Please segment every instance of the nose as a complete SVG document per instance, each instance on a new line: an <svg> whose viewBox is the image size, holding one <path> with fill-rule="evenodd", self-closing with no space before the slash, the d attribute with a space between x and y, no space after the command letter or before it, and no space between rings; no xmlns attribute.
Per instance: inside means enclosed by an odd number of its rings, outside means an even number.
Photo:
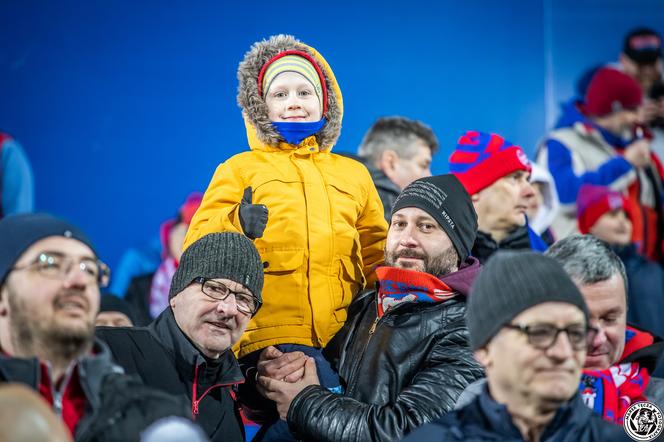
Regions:
<svg viewBox="0 0 664 442"><path fill-rule="evenodd" d="M218 312L222 313L227 316L234 316L238 314L237 304L235 296L231 294L224 300L217 302L217 306L216 308Z"/></svg>
<svg viewBox="0 0 664 442"><path fill-rule="evenodd" d="M532 185L528 179L524 179L522 186L522 196L527 199L529 199L535 196L535 192L533 187Z"/></svg>
<svg viewBox="0 0 664 442"><path fill-rule="evenodd" d="M598 330L591 344L591 351L600 348L606 341L607 343L607 337L605 332L603 328L598 324L594 324L594 325Z"/></svg>
<svg viewBox="0 0 664 442"><path fill-rule="evenodd" d="M297 109L301 108L299 97L298 98L297 94L289 94L287 101L287 108L290 109Z"/></svg>
<svg viewBox="0 0 664 442"><path fill-rule="evenodd" d="M64 280L64 284L66 288L85 288L93 280L90 275L80 268L79 264L74 263L70 267L67 272Z"/></svg>
<svg viewBox="0 0 664 442"><path fill-rule="evenodd" d="M557 337L555 341L551 347L547 351L548 356L552 358L561 361L568 359L572 356L574 351L568 336L566 332L560 332Z"/></svg>
<svg viewBox="0 0 664 442"><path fill-rule="evenodd" d="M399 244L405 247L411 248L417 246L417 241L414 234L415 232L415 226L409 223L407 227L402 230L400 238Z"/></svg>

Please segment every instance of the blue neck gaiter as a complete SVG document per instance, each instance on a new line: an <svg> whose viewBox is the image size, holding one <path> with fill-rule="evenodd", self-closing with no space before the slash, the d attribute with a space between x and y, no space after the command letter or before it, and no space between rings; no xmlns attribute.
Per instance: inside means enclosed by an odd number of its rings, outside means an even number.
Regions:
<svg viewBox="0 0 664 442"><path fill-rule="evenodd" d="M316 122L273 122L271 123L288 144L298 145L306 138L318 132L323 127L327 120L324 118Z"/></svg>

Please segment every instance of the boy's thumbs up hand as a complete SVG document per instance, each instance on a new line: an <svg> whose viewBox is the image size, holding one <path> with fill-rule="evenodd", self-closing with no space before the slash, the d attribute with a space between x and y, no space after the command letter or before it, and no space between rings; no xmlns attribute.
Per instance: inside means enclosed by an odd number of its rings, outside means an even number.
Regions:
<svg viewBox="0 0 664 442"><path fill-rule="evenodd" d="M266 206L261 204L253 204L252 201L253 195L251 185L250 187L245 188L239 211L240 221L244 233L249 239L254 239L262 237L264 231L268 220L268 210Z"/></svg>

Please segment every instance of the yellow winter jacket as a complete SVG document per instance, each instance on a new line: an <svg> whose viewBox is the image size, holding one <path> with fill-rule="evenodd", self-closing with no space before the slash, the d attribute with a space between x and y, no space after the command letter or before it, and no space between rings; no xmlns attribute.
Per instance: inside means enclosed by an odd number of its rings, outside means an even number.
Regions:
<svg viewBox="0 0 664 442"><path fill-rule="evenodd" d="M375 280L374 268L382 263L387 228L380 200L366 167L355 160L331 153L332 144L338 136L342 111L341 94L332 72L323 58L314 50L291 37L279 36L255 45L240 66L240 104L243 108L248 139L251 151L238 154L218 166L186 235L185 249L194 241L210 232L229 231L242 232L239 216L239 206L245 187L253 187L253 204L264 204L269 209L268 222L262 238L255 239L255 244L264 262L265 278L263 293L263 305L234 349L240 357L270 345L288 343L324 347L346 321L346 310L354 295L367 284ZM253 92L251 81L243 81L243 73L251 80L252 70L260 69L264 61L251 59L252 54L267 60L274 54L293 47L307 51L315 57L324 71L328 88L328 122L318 134L307 138L298 146L279 141L271 143L278 135L270 124L261 119L260 111L245 105Z"/></svg>

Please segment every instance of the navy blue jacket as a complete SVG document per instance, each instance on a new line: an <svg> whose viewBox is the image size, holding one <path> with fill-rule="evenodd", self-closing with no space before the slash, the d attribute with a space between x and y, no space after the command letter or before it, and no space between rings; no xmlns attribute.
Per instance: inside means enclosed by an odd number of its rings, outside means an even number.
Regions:
<svg viewBox="0 0 664 442"><path fill-rule="evenodd" d="M443 441L448 442L496 441L507 442L524 440L522 435L514 424L505 406L494 401L485 387L480 395L468 405L445 415L441 418L416 430L402 441L407 442L424 442ZM600 441L604 442L623 441L630 441L621 426L614 425L604 421L583 404L581 397L577 393L571 400L557 411L553 419L540 438L540 442L581 442Z"/></svg>

